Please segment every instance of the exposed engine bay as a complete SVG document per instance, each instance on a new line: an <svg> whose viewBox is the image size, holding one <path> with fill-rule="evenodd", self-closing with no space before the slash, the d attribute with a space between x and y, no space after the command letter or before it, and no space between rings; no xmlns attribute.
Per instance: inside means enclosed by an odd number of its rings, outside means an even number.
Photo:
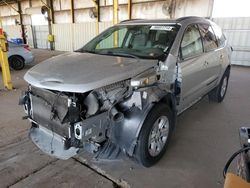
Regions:
<svg viewBox="0 0 250 188"><path fill-rule="evenodd" d="M64 150L67 150L72 147L77 148L83 148L93 153L97 153L106 146L113 147L111 151L117 154L122 149L121 145L125 144L130 144L131 140L127 139L128 143L126 143L126 138L120 139L117 140L117 130L122 128L130 118L131 114L138 114L131 117L135 118L143 114L142 108L145 106L147 98L147 93L137 92L133 91L129 80L126 80L84 93L75 93L54 91L30 86L28 90L25 94L21 102L24 106L25 111L28 115L27 118L29 118L32 123L32 128L34 129L41 126L50 131L53 136L56 134L63 138ZM53 145L50 149L50 154L54 154ZM108 152L105 156L112 156L112 153ZM137 121L142 118L136 118L139 119L132 122L139 124ZM119 144L119 148L113 145ZM61 156L56 156L60 158L64 158Z"/></svg>

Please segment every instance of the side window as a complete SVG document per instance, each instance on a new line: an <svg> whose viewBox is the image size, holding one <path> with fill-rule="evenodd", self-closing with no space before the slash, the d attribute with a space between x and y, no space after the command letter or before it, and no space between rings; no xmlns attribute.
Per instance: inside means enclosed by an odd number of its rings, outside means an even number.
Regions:
<svg viewBox="0 0 250 188"><path fill-rule="evenodd" d="M217 40L214 34L212 27L209 25L203 24L199 24L199 26L203 40L204 50L207 52L217 48L218 47L217 42Z"/></svg>
<svg viewBox="0 0 250 188"><path fill-rule="evenodd" d="M183 38L181 44L181 58L184 59L191 57L196 56L202 53L203 53L203 48L200 34L199 30L196 25L191 25L193 26L188 26L183 36Z"/></svg>
<svg viewBox="0 0 250 188"><path fill-rule="evenodd" d="M225 44L226 39L225 36L222 31L220 27L214 23L212 22L211 21L211 25L216 36L218 41L218 45L219 47L223 47Z"/></svg>

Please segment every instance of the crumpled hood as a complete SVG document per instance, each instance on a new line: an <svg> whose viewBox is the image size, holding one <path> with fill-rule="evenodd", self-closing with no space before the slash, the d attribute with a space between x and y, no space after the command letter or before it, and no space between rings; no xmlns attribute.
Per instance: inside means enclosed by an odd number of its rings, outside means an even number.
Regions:
<svg viewBox="0 0 250 188"><path fill-rule="evenodd" d="M32 68L25 74L24 79L30 84L36 87L54 90L70 92L77 92L82 93L94 89L133 77L150 68L155 66L158 60L146 60L140 59L111 56L101 55L86 53L71 52L69 53L63 54L49 59L37 65Z"/></svg>

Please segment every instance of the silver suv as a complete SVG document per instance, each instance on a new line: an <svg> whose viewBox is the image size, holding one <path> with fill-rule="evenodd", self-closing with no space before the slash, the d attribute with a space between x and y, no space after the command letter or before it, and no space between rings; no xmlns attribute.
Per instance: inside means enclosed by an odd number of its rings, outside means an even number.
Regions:
<svg viewBox="0 0 250 188"><path fill-rule="evenodd" d="M143 165L148 167L156 163L164 154L175 126L177 115L184 111L208 93L210 99L216 102L222 102L227 90L230 67L231 48L227 44L227 40L219 27L209 20L197 17L185 17L175 20L137 20L125 21L106 30L92 40L79 50L48 59L29 70L23 78L29 83L28 89L20 101L23 105L28 118L31 122L30 137L39 148L48 154L63 159L67 159L77 154L79 150L92 152L96 158L114 159L123 153L135 159Z"/></svg>

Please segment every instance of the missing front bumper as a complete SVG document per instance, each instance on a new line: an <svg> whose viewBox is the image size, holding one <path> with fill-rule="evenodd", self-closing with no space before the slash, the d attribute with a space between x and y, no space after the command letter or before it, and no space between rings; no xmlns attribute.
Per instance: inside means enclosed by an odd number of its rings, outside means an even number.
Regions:
<svg viewBox="0 0 250 188"><path fill-rule="evenodd" d="M65 149L65 139L59 135L41 126L37 127L32 126L30 130L30 137L36 146L42 150L42 151L51 156L61 159L66 160L74 156L78 153L79 148L71 147L69 149Z"/></svg>

